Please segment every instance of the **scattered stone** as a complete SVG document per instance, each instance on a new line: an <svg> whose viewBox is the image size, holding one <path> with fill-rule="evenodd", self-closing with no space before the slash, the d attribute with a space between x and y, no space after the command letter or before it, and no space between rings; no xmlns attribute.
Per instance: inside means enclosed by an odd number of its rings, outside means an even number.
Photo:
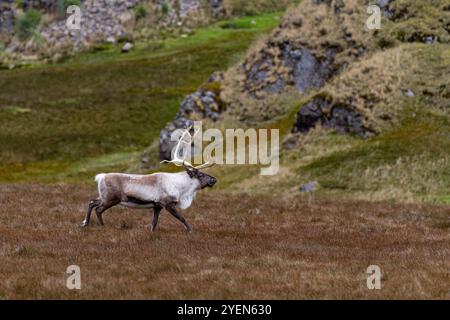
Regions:
<svg viewBox="0 0 450 320"><path fill-rule="evenodd" d="M116 41L115 37L111 36L107 38L106 41L107 43L111 43L112 44L116 43Z"/></svg>
<svg viewBox="0 0 450 320"><path fill-rule="evenodd" d="M8 35L12 34L14 31L14 11L12 5L14 1L15 0L3 0L1 1L0 2L0 34L4 33Z"/></svg>
<svg viewBox="0 0 450 320"><path fill-rule="evenodd" d="M414 92L410 89L409 89L403 94L408 97L413 97L415 96Z"/></svg>
<svg viewBox="0 0 450 320"><path fill-rule="evenodd" d="M300 187L299 191L303 193L312 192L317 190L318 185L319 184L315 181L304 184Z"/></svg>
<svg viewBox="0 0 450 320"><path fill-rule="evenodd" d="M160 133L160 160L171 160L173 147L175 146L175 142L171 141L171 135L175 130L188 128L194 124L193 118L200 119L205 118L214 121L218 121L222 112L224 111L224 107L217 93L208 88L208 84L220 83L223 77L222 73L214 73L208 80L205 85L201 86L197 91L189 95L181 102L179 110L174 120L168 124L166 126ZM197 151L193 149L191 154L196 154ZM147 164L141 163L145 166Z"/></svg>
<svg viewBox="0 0 450 320"><path fill-rule="evenodd" d="M133 44L129 42L127 42L127 44L126 42L122 48L122 52L124 53L128 53L133 47Z"/></svg>
<svg viewBox="0 0 450 320"><path fill-rule="evenodd" d="M432 44L438 42L438 38L436 37L430 36L425 37L423 38L423 42L426 44Z"/></svg>
<svg viewBox="0 0 450 320"><path fill-rule="evenodd" d="M390 3L393 1L391 0L378 0L377 3L377 4L381 9L382 12L385 17L389 19L392 18L393 14L393 12L394 11L390 10Z"/></svg>

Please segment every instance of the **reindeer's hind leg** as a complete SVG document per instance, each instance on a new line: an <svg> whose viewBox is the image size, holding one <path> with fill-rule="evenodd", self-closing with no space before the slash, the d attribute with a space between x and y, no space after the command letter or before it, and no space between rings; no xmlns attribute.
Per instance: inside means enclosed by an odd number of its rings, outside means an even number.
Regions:
<svg viewBox="0 0 450 320"><path fill-rule="evenodd" d="M170 213L177 219L184 224L184 225L188 232L192 232L192 228L184 218L176 209L176 205L175 203L171 203L165 206L166 210Z"/></svg>
<svg viewBox="0 0 450 320"><path fill-rule="evenodd" d="M100 206L101 202L100 198L95 200L91 200L89 203L89 204L86 216L84 220L81 225L81 227L85 227L89 226L90 219L91 215L93 209Z"/></svg>
<svg viewBox="0 0 450 320"><path fill-rule="evenodd" d="M97 219L99 224L101 225L99 226L104 226L104 222L102 217L102 213L104 212L99 212L99 207L97 207L96 212Z"/></svg>
<svg viewBox="0 0 450 320"><path fill-rule="evenodd" d="M155 231L157 226L160 213L162 209L162 207L160 206L155 206L153 209L153 218L152 223L150 227L150 229L152 232Z"/></svg>

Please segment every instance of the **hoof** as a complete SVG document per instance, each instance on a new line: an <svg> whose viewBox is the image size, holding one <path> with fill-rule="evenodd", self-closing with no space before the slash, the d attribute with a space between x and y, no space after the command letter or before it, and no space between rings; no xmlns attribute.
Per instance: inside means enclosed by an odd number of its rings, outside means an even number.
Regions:
<svg viewBox="0 0 450 320"><path fill-rule="evenodd" d="M86 228L90 225L88 223L84 222L83 221L79 227L82 228Z"/></svg>

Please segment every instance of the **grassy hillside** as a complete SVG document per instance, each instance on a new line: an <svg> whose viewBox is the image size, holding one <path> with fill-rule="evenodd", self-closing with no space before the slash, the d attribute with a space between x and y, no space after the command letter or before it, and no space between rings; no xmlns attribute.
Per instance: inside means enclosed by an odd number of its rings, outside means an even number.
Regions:
<svg viewBox="0 0 450 320"><path fill-rule="evenodd" d="M445 44L426 45L422 44L407 44L390 50L377 52L371 58L355 64L320 90L314 90L301 98L291 109L296 110L318 95L327 95L337 101L350 95L356 100L361 99L361 108L381 126L379 134L367 139L352 135L345 135L318 126L306 135L288 133L296 118L291 114L271 124L263 125L282 128L284 142L294 141L295 145L282 153L280 174L272 177L261 177L257 168L236 166L231 170L217 168L212 171L223 177L220 187L232 190L251 190L256 193L271 194L290 192L302 196L297 189L304 183L318 181L319 188L315 194L317 197L348 198L380 201L450 203L450 152L450 103L448 89L450 85L450 46ZM409 59L398 59L393 65L386 62L398 53ZM378 98L374 107L363 109L370 104L371 98L366 101L360 97L374 97ZM375 119L387 113L391 115L389 121L379 121ZM386 74L396 76L398 81L387 81ZM415 96L406 96L407 89L413 92ZM386 61L373 65L372 61ZM375 70L368 73L369 66Z"/></svg>
<svg viewBox="0 0 450 320"><path fill-rule="evenodd" d="M345 2L337 16L333 6L342 6L337 0L329 7L306 2L286 14L282 21L274 14L223 21L207 28L203 28L186 38L173 38L136 43L136 49L125 56L117 46L105 45L56 65L0 72L0 144L0 181L87 181L98 171L137 171L139 156L144 149L150 150L156 159L157 151L155 141L164 125L173 118L183 97L192 92L214 71L226 70L221 97L230 107L217 127L265 127L280 128L284 142L295 146L282 151L282 166L279 176L261 178L258 167L238 166L225 166L212 169L221 182L217 188L267 193L290 191L299 195L299 185L316 180L319 186L316 195L347 197L374 200L450 202L449 154L450 138L449 92L450 52L445 26L449 11L434 9L443 7L445 2L438 0L434 7L426 2L397 1L391 8L394 18L382 20L383 27L378 33L362 29L367 15L363 0ZM339 70L323 87L300 94L290 87L278 94L263 94L256 100L246 88L253 90L246 74L253 66L271 56L275 65L267 67L269 83L278 76L289 77L279 46L287 41L293 46L306 46L318 57L331 47L336 49L335 64ZM342 135L319 126L307 135L291 133L297 112L316 97L324 97L336 105L354 110L363 115L364 125L375 134L367 139L351 135ZM422 43L427 36L440 40L430 44ZM259 36L279 25L269 36Z"/></svg>
<svg viewBox="0 0 450 320"><path fill-rule="evenodd" d="M238 55L246 49L255 37L275 26L280 21L275 13L253 17L248 17L221 22L209 27L197 30L194 34L186 38L172 38L164 41L142 42L136 44L136 49L128 54L121 54L119 46L101 46L92 52L80 55L60 64L0 72L0 181L52 181L89 179L97 170L127 170L130 162L152 141L159 136L159 132L169 120L173 118L183 97L193 91L215 71L224 69L237 60Z"/></svg>
<svg viewBox="0 0 450 320"><path fill-rule="evenodd" d="M287 190L302 197L299 189L302 184L317 181L319 188L314 195L405 202L425 201L436 203L450 203L450 93L450 48L448 34L449 11L444 1L392 1L389 9L392 15L390 19L383 18L381 30L373 32L364 28L367 17L366 8L367 0L331 1L318 4L304 2L285 16L281 25L268 36L252 46L240 63L227 71L222 87L223 99L229 104L228 115L240 120L241 125L282 128L285 148L282 153L281 173L273 177L260 177L257 168L235 167L231 170L220 168L215 169L225 183L219 186L231 190L249 190L260 193L283 193ZM341 135L345 130L324 129L320 120L314 129L306 134L289 132L296 121L295 113L318 99L326 101L329 106L323 109L322 121L328 121L336 108L357 113L368 134L364 138L351 134ZM325 61L330 49L336 53L330 63L334 71L322 87L310 89L301 94L293 90L295 72L286 62L287 42L290 48L306 48ZM280 82L287 85L278 93L273 91L273 86L280 88ZM254 70L260 70L255 81Z"/></svg>
<svg viewBox="0 0 450 320"><path fill-rule="evenodd" d="M383 112L374 107L372 111L391 115L393 124L390 129L383 130L381 134L366 141L352 138L342 139L344 147L317 159L297 170L304 179L317 179L324 188L331 191L345 191L357 197L374 200L398 200L403 201L424 200L450 203L449 193L450 187L450 98L448 89L450 84L450 45L408 45L403 48L406 56L410 53L409 66L404 72L407 76L396 89L398 97L393 99L390 104L385 104ZM376 91L376 83L367 82L366 86ZM403 95L408 90L414 93L414 97ZM393 71L400 75L402 71L394 68Z"/></svg>

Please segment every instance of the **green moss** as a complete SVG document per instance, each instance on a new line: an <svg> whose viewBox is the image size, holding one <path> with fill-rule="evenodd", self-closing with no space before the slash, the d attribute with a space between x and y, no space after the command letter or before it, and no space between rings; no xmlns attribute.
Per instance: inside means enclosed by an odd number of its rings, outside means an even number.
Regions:
<svg viewBox="0 0 450 320"><path fill-rule="evenodd" d="M32 36L36 31L41 21L42 16L40 12L34 9L30 9L24 14L17 18L15 22L15 31L17 35L22 41L26 40Z"/></svg>
<svg viewBox="0 0 450 320"><path fill-rule="evenodd" d="M148 12L146 8L141 4L134 8L134 12L135 14L136 20L140 20L146 18L148 16Z"/></svg>

